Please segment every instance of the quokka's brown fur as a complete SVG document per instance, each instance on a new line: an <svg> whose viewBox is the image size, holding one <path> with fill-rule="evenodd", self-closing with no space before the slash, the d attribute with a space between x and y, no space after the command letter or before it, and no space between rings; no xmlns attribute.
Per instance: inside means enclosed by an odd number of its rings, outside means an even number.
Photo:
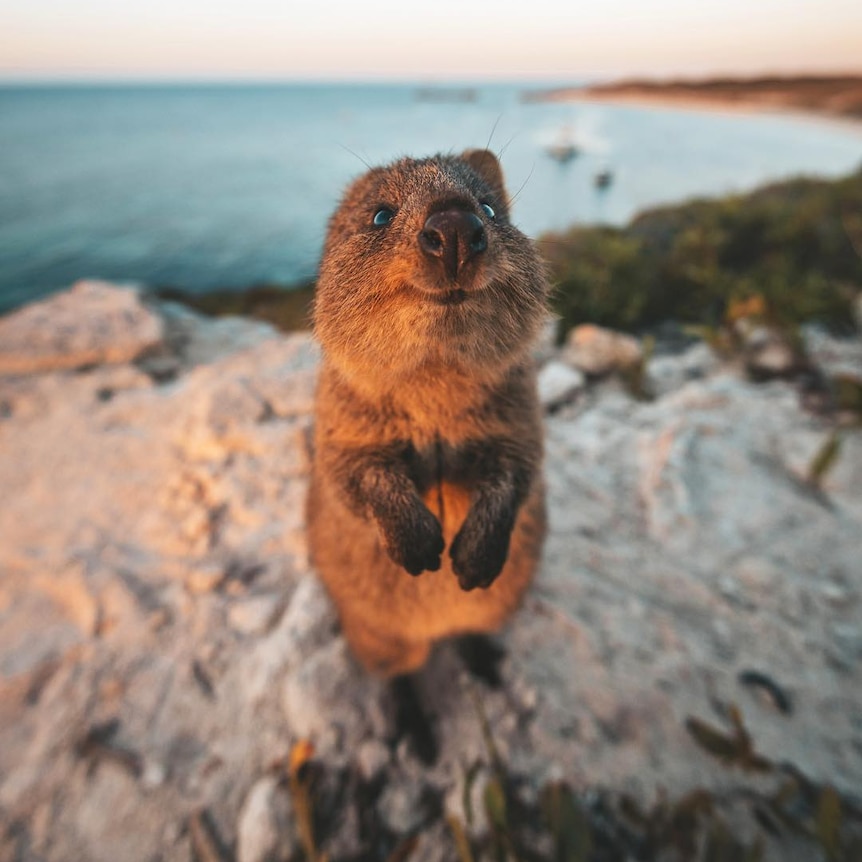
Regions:
<svg viewBox="0 0 862 862"><path fill-rule="evenodd" d="M497 157L484 149L458 155L404 160L367 172L348 188L329 225L314 304L314 327L324 353L316 399L313 470L308 509L311 558L337 607L349 645L367 669L385 675L408 673L424 664L433 641L453 635L496 631L517 607L537 565L545 530L541 424L530 348L546 313L547 283L543 267L530 241L509 222L509 203Z"/></svg>

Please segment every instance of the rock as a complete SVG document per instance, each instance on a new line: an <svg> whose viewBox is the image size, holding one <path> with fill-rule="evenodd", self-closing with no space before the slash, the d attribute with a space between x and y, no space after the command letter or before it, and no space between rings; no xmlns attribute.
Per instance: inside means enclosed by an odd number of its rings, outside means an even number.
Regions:
<svg viewBox="0 0 862 862"><path fill-rule="evenodd" d="M367 836L363 841L363 825L360 818L359 807L363 802L367 803L362 792L357 792L355 785L348 784L347 798L344 804L339 807L339 814L337 822L333 824L333 830L327 835L321 850L320 858L324 860L355 860L368 857L363 851L367 849Z"/></svg>
<svg viewBox="0 0 862 862"><path fill-rule="evenodd" d="M409 856L410 862L450 862L454 859L463 858L453 843L451 827L446 823L437 822L426 827L420 834L414 850Z"/></svg>
<svg viewBox="0 0 862 862"><path fill-rule="evenodd" d="M176 378L183 368L180 358L171 354L159 353L143 357L139 361L139 368L153 380L159 383L168 382Z"/></svg>
<svg viewBox="0 0 862 862"><path fill-rule="evenodd" d="M282 699L284 714L292 733L301 738L309 739L319 752L331 754L343 750L353 750L360 739L367 738L375 729L382 730L381 716L382 684L360 672L344 640L340 638L301 658L285 678Z"/></svg>
<svg viewBox="0 0 862 862"><path fill-rule="evenodd" d="M241 317L229 316L214 318L200 314L179 303L161 300L154 303L156 309L165 322L165 341L178 361L186 368L210 363L247 349L252 348L266 340L277 336L277 330L269 324Z"/></svg>
<svg viewBox="0 0 862 862"><path fill-rule="evenodd" d="M643 352L638 340L628 335L590 324L585 324L573 328L568 335L563 355L566 362L590 376L601 376L614 372L626 370L638 365L643 359Z"/></svg>
<svg viewBox="0 0 862 862"><path fill-rule="evenodd" d="M167 770L163 764L156 761L149 760L145 762L142 767L140 780L143 786L149 790L153 790L163 785L168 775Z"/></svg>
<svg viewBox="0 0 862 862"><path fill-rule="evenodd" d="M840 669L847 670L857 667L862 659L862 633L856 623L836 623L831 627L832 643L827 650L829 657Z"/></svg>
<svg viewBox="0 0 862 862"><path fill-rule="evenodd" d="M55 671L58 662L86 643L90 633L69 616L65 607L50 596L35 590L26 592L20 588L4 591L3 605L7 615L0 631L0 685L14 684L16 680L24 680L23 688L28 688L27 677L36 682L41 674Z"/></svg>
<svg viewBox="0 0 862 862"><path fill-rule="evenodd" d="M834 433L831 423L802 409L797 388L780 378L758 386L699 347L648 365L659 396L652 402L635 401L615 386L595 387L579 409L548 415L545 442L549 529L538 578L498 641L506 653L499 690L470 678L452 644L436 648L416 687L440 746L438 763L422 765L396 726L386 684L365 674L350 655L326 592L309 568L304 537L311 405L318 352L309 337L238 331L220 340L208 363L188 368L189 351L166 342L158 349L179 358L174 379L162 386L142 372L147 362L0 378L0 807L13 832L0 832L0 857L112 860L119 845L128 861L189 858L190 823L215 847L232 845L240 858L279 858L298 851L283 780L292 745L304 736L316 746L309 771L330 824L319 838L331 858L357 858L372 851L365 828L380 821L400 836L420 830L416 859L448 859L454 852L443 812L462 813L465 770L490 770L483 719L508 771L536 796L547 778L624 793L650 807L662 787L671 801L699 787L713 792L723 818L728 787L760 793L772 778L732 772L696 747L685 725L690 715L730 731L724 708L736 702L757 752L849 794L862 785L862 762L847 756L848 746L862 745L862 669L858 619L862 546L862 434L842 427L840 454L815 490L807 478L812 460ZM739 674L755 668L795 695L792 718L740 691ZM845 363L845 346L821 340L812 352ZM207 343L210 321L194 319L188 342ZM470 793L476 818L483 812L479 778Z"/></svg>
<svg viewBox="0 0 862 862"><path fill-rule="evenodd" d="M80 281L69 291L29 305L0 319L0 375L22 375L102 364L128 362L160 344L164 333L161 319L143 305L136 290L97 281Z"/></svg>
<svg viewBox="0 0 862 862"><path fill-rule="evenodd" d="M333 638L336 627L336 619L334 611L322 583L313 574L300 579L280 626L288 642L284 646L286 653L300 655L305 654L327 643Z"/></svg>
<svg viewBox="0 0 862 862"><path fill-rule="evenodd" d="M846 585L832 582L826 582L820 586L819 591L824 600L832 604L838 608L844 608L848 607L856 600L856 596L852 590Z"/></svg>
<svg viewBox="0 0 862 862"><path fill-rule="evenodd" d="M756 556L745 556L737 561L732 571L733 580L737 582L746 595L760 607L767 605L781 579L781 571L775 564L768 559Z"/></svg>
<svg viewBox="0 0 862 862"><path fill-rule="evenodd" d="M228 613L228 622L234 630L242 634L260 634L269 628L282 605L283 600L281 596L274 594L267 594L240 600L232 604Z"/></svg>
<svg viewBox="0 0 862 862"><path fill-rule="evenodd" d="M203 564L193 568L187 574L185 580L186 585L190 592L197 594L209 592L218 587L226 579L226 573L223 567L217 564Z"/></svg>
<svg viewBox="0 0 862 862"><path fill-rule="evenodd" d="M363 780L370 783L380 776L391 760L389 748L384 743L377 739L370 739L363 742L359 747L356 754L356 763Z"/></svg>
<svg viewBox="0 0 862 862"><path fill-rule="evenodd" d="M583 388L585 384L585 379L582 373L561 362L553 360L547 363L540 371L538 377L538 390L540 403L545 410L553 409L572 400Z"/></svg>
<svg viewBox="0 0 862 862"><path fill-rule="evenodd" d="M658 397L668 394L680 388L688 382L705 378L719 368L719 360L706 343L700 342L677 354L652 356L647 363L647 377L651 392Z"/></svg>
<svg viewBox="0 0 862 862"><path fill-rule="evenodd" d="M829 378L845 376L862 384L862 338L835 338L819 326L808 325L801 328L806 353L812 362Z"/></svg>
<svg viewBox="0 0 862 862"><path fill-rule="evenodd" d="M426 787L422 782L412 781L400 781L396 778L385 787L377 803L377 810L385 826L397 835L406 835L416 830L430 814L426 799Z"/></svg>
<svg viewBox="0 0 862 862"><path fill-rule="evenodd" d="M54 571L48 571L34 575L33 588L48 596L62 609L69 620L76 624L85 636L91 636L96 633L100 614L99 603L85 575L83 565L73 562Z"/></svg>
<svg viewBox="0 0 862 862"><path fill-rule="evenodd" d="M790 343L786 335L776 329L764 326L752 326L740 330L743 337L743 354L746 367L749 373L757 379L763 379L789 375L796 372L801 366L801 358L796 350Z"/></svg>
<svg viewBox="0 0 862 862"><path fill-rule="evenodd" d="M290 799L286 791L280 787L276 778L269 776L260 779L252 786L244 800L237 823L237 862L280 862L291 857L298 848L297 833Z"/></svg>
<svg viewBox="0 0 862 862"><path fill-rule="evenodd" d="M336 619L334 610L320 582L314 576L306 576L300 579L285 611L275 628L255 646L245 659L243 675L248 696L255 702L267 696L278 679L287 669L298 668L308 656L330 644L336 636Z"/></svg>

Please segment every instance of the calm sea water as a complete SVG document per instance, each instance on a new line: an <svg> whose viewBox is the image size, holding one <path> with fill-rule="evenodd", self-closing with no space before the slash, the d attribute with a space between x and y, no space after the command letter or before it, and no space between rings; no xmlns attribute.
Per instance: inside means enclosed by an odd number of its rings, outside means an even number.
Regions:
<svg viewBox="0 0 862 862"><path fill-rule="evenodd" d="M701 113L621 106L524 103L522 86L480 86L473 102L420 99L415 86L318 85L156 86L0 87L0 309L4 311L88 276L202 290L267 282L289 283L314 275L326 221L346 181L364 170L363 161L374 164L405 154L420 155L490 144L502 157L519 225L532 236L576 222L622 223L644 207L697 195L744 190L766 181L804 172L835 177L862 163L862 134L842 125L787 117ZM543 149L570 125L582 148L581 156L564 166L552 161ZM615 172L612 187L600 192L592 180L604 166Z"/></svg>

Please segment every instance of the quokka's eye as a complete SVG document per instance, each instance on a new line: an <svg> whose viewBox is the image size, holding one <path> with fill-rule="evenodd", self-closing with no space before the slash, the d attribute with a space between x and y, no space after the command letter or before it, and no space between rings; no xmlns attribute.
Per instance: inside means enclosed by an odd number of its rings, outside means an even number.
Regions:
<svg viewBox="0 0 862 862"><path fill-rule="evenodd" d="M485 214L489 219L494 220L496 216L494 209L490 205L486 203L481 203L480 207Z"/></svg>
<svg viewBox="0 0 862 862"><path fill-rule="evenodd" d="M373 225L379 227L388 225L394 217L395 213L391 208L385 207L381 207L374 213L373 220Z"/></svg>

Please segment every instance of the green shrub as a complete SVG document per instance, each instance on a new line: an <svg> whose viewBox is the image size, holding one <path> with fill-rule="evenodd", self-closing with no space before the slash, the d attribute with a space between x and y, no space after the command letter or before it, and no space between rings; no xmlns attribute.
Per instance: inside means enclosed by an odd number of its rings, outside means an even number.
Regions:
<svg viewBox="0 0 862 862"><path fill-rule="evenodd" d="M751 193L714 200L696 200L676 206L654 209L637 216L626 228L579 227L540 238L540 245L549 263L555 288L553 303L566 329L586 321L626 330L645 329L667 320L711 326L720 325L730 302L762 295L771 316L786 325L816 320L837 329L852 327L851 301L862 288L862 170L838 181L797 179L765 187Z"/></svg>

